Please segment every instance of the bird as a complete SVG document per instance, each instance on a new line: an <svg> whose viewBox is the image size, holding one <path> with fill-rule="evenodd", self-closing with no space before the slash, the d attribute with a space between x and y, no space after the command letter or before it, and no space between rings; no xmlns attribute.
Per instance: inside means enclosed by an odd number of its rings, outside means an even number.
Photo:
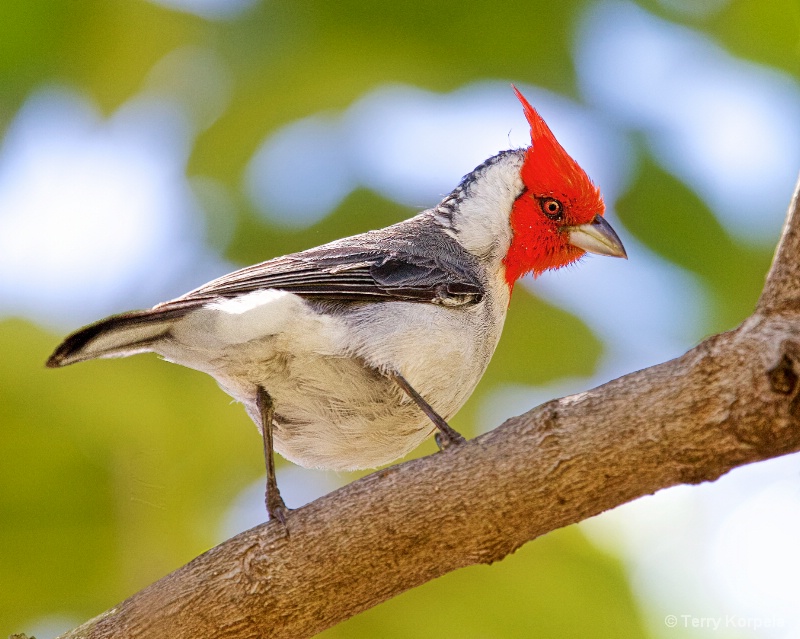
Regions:
<svg viewBox="0 0 800 639"><path fill-rule="evenodd" d="M242 268L152 308L113 315L72 333L57 347L46 363L48 367L61 367L86 360L155 352L166 360L212 375L224 391L241 403L261 433L267 474L265 500L268 517L286 525L290 512L281 497L275 474L274 450L299 466L338 470L372 469L393 462L434 434L441 450L460 446L466 440L448 424L477 386L498 344L515 282L530 272L535 276L572 264L588 253L627 258L622 242L604 217L605 207L600 190L558 142L546 122L513 84L530 128L530 146L502 151L477 166L437 205L399 223Z"/></svg>

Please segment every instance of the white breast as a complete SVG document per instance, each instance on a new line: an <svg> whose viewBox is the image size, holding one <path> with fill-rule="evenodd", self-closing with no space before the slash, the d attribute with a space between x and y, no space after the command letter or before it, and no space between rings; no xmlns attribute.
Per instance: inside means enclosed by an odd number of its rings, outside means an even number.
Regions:
<svg viewBox="0 0 800 639"><path fill-rule="evenodd" d="M392 302L362 304L341 316L326 314L294 294L272 290L257 292L234 300L217 302L186 316L174 325L171 338L156 349L169 360L212 374L226 392L244 404L256 424L261 427L254 399L259 384L274 398L276 409L275 447L285 458L304 466L344 470L375 467L392 461L412 450L434 431L433 425L417 406L393 383L379 372L396 371L402 374L445 419L452 417L470 395L484 371L498 340L508 296L500 309L484 302L465 308L449 308L428 303Z"/></svg>

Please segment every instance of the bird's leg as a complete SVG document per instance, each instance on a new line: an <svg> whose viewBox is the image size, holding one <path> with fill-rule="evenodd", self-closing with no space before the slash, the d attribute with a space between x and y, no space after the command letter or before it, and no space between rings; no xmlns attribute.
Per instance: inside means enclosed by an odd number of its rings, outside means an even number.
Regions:
<svg viewBox="0 0 800 639"><path fill-rule="evenodd" d="M443 450L451 446L459 445L466 442L465 438L452 428L427 402L408 382L405 378L398 373L393 373L388 376L421 408L421 409L434 424L439 429L435 437L437 445Z"/></svg>
<svg viewBox="0 0 800 639"><path fill-rule="evenodd" d="M280 494L277 484L275 469L273 442L273 428L274 406L272 398L264 388L259 386L257 393L257 406L261 418L263 446L267 475L265 501L269 520L278 518L286 529L286 521L289 510L286 506Z"/></svg>

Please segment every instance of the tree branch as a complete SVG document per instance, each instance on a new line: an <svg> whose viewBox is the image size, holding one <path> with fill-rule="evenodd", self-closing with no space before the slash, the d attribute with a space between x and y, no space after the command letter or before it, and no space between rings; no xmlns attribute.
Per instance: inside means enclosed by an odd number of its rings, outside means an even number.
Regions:
<svg viewBox="0 0 800 639"><path fill-rule="evenodd" d="M800 178L798 180L788 211L783 230L764 289L758 303L756 312L761 314L778 313L784 310L796 312L800 309Z"/></svg>
<svg viewBox="0 0 800 639"><path fill-rule="evenodd" d="M674 484L711 481L737 466L800 450L800 216L796 191L778 250L755 314L733 331L711 337L681 357L620 378L592 390L547 403L458 448L381 470L293 512L288 520L291 537L285 537L280 523L263 524L232 538L77 629L63 635L63 639L154 637L186 638L307 637L398 594L457 568L499 560L531 539Z"/></svg>

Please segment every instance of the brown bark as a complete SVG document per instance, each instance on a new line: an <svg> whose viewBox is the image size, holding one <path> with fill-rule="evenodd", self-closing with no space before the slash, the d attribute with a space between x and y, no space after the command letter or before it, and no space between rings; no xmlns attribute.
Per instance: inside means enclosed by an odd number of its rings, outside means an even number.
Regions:
<svg viewBox="0 0 800 639"><path fill-rule="evenodd" d="M291 535L285 538L280 523L266 523L232 538L77 629L63 635L64 639L157 637L188 638L307 637L419 584L466 565L497 561L531 539L673 484L712 481L734 467L800 450L800 216L796 190L776 256L755 313L735 330L711 337L681 357L620 378L589 391L547 403L458 448L379 471L291 513L288 523Z"/></svg>

